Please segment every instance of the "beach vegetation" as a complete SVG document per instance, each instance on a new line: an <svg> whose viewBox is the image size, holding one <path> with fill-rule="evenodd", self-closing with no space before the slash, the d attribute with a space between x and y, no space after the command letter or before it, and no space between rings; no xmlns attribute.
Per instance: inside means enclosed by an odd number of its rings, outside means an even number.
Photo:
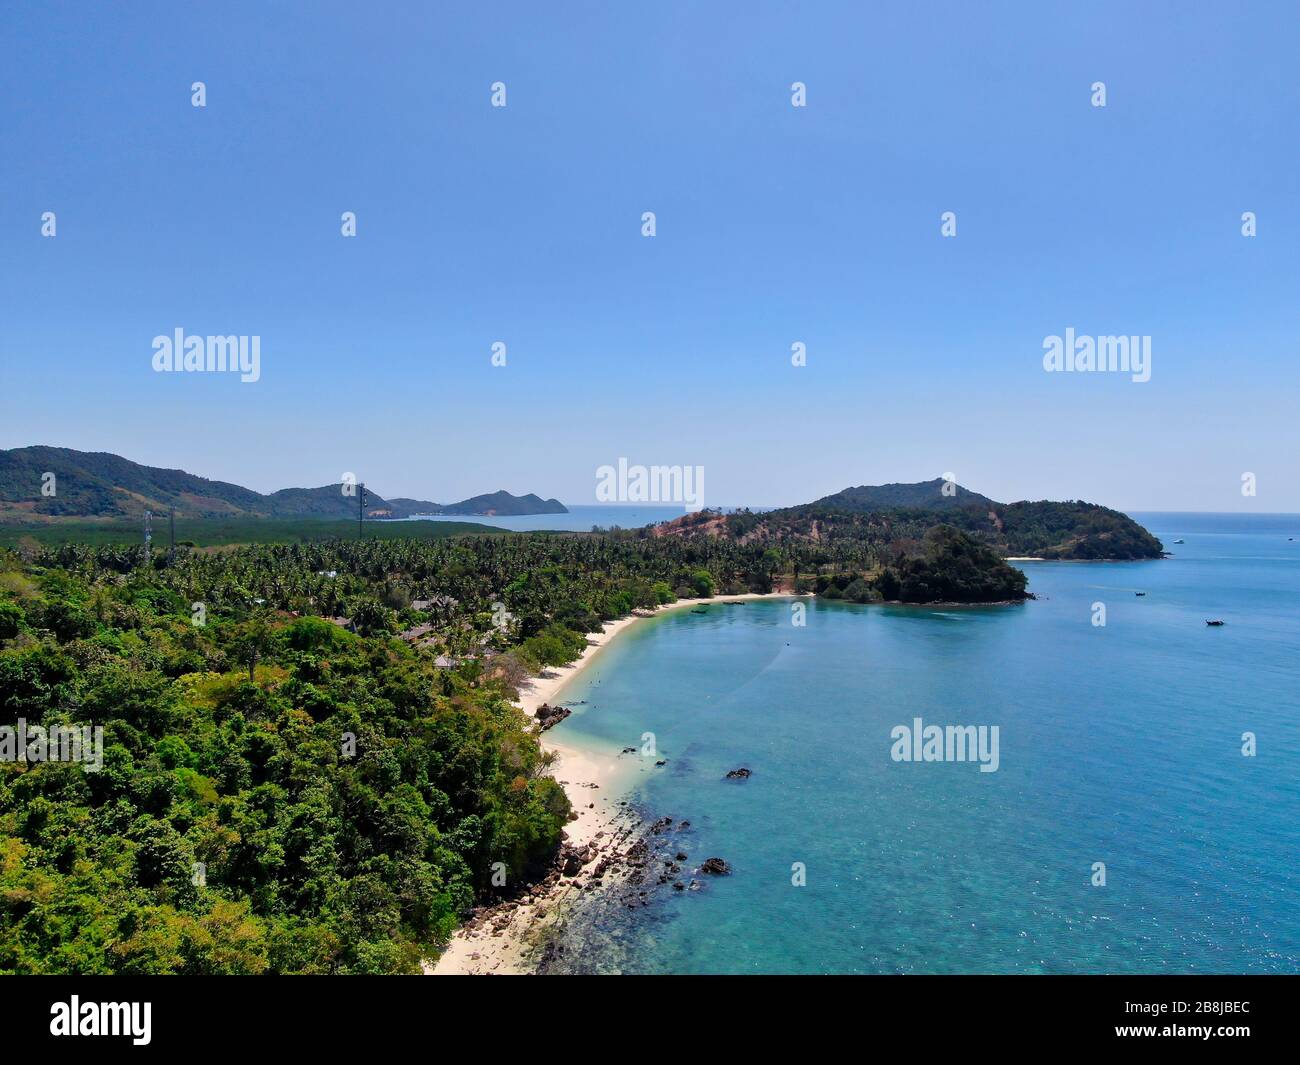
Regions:
<svg viewBox="0 0 1300 1065"><path fill-rule="evenodd" d="M532 724L512 702L529 676L575 660L605 621L684 598L767 591L796 580L829 599L983 602L1023 597L1025 579L976 539L947 524L911 539L863 525L861 534L798 538L649 535L644 531L351 540L166 550L119 544L28 543L0 558L0 725L86 724L103 727L102 767L12 759L0 761L0 973L414 973L474 905L496 897L491 869L504 865L510 884L525 884L552 860L571 810Z"/></svg>

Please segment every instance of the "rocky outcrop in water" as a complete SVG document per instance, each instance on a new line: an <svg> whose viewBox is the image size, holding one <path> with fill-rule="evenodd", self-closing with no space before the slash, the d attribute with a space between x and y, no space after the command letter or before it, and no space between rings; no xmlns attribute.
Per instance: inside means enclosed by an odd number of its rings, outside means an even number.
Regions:
<svg viewBox="0 0 1300 1065"><path fill-rule="evenodd" d="M685 835L691 822L665 815L649 821L639 821L634 817L607 836L603 832L583 848L563 843L546 884L559 883L582 897L565 910L560 923L547 933L532 961L538 973L585 973L615 971L620 963L616 938L610 939L610 921L635 920L635 914L658 903L683 905L690 894L708 890L710 877L729 875L733 870L722 857L708 857L697 869L689 868Z"/></svg>

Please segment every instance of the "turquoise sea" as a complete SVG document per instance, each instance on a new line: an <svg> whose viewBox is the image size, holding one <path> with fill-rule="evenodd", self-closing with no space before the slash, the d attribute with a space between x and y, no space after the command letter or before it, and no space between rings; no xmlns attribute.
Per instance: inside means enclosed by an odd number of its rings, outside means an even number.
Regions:
<svg viewBox="0 0 1300 1065"><path fill-rule="evenodd" d="M631 910L600 897L584 904L567 931L559 971L658 973L1295 973L1300 969L1300 543L1300 516L1137 515L1174 557L1139 563L1024 563L1038 601L1012 607L922 609L807 602L806 626L794 626L790 600L676 611L633 625L561 693L576 712L555 730L556 740L617 752L653 731L664 767L637 760L631 797L646 815L692 822L672 844L689 854L685 876L706 856L722 856L734 870L695 891L652 890L649 905ZM928 724L998 725L1001 766L985 774L973 763L891 761L890 730L918 717ZM754 771L748 781L722 779L739 765ZM1256 736L1256 756L1241 753L1246 731ZM795 862L806 868L806 886L791 884ZM1106 626L1093 626L1096 602L1106 605ZM1105 863L1106 885L1092 885L1096 862Z"/></svg>

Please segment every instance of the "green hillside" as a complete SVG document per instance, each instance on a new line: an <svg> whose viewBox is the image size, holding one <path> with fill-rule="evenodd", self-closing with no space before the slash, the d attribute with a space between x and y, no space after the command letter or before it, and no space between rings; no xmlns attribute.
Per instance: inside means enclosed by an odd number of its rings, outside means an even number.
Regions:
<svg viewBox="0 0 1300 1065"><path fill-rule="evenodd" d="M443 506L440 511L445 514L486 515L510 515L568 513L568 509L556 499L544 500L532 493L522 496L514 496L504 490L493 493L476 496L458 503Z"/></svg>
<svg viewBox="0 0 1300 1065"><path fill-rule="evenodd" d="M761 512L743 511L722 516L705 512L687 516L664 527L667 533L678 535L726 535L744 540L779 543L801 540L820 543L852 538L878 545L918 542L939 523L950 525L1005 556L1073 560L1114 560L1159 558L1163 556L1163 544L1127 515L1103 506L1077 501L1043 501L1003 504L957 486L954 496L942 495L943 480L918 483L852 488L809 504Z"/></svg>
<svg viewBox="0 0 1300 1065"><path fill-rule="evenodd" d="M267 518L356 519L360 503L355 491L347 495L339 482L315 488L286 488L266 495L228 482L210 480L180 470L146 466L109 453L84 452L66 448L36 446L0 451L0 522L35 521L73 517L110 519L142 516L147 510L162 514L175 509L178 516L189 518ZM517 497L503 490L445 505L406 497L388 500L367 488L366 509L369 516L401 518L415 514L506 515L568 512L557 499L544 500L532 493Z"/></svg>
<svg viewBox="0 0 1300 1065"><path fill-rule="evenodd" d="M814 501L810 506L833 509L840 508L857 511L908 508L943 510L972 505L990 507L997 505L991 499L953 483L947 494L944 489L949 482L937 477L933 481L913 483L893 483L885 485L852 487Z"/></svg>

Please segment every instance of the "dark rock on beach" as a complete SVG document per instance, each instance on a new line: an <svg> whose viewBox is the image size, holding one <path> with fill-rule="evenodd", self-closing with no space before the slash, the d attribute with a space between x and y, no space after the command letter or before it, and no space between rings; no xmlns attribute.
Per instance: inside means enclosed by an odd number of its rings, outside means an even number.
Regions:
<svg viewBox="0 0 1300 1065"><path fill-rule="evenodd" d="M701 874L718 875L726 875L730 874L731 870L728 864L722 859L718 857L710 857L703 862L700 868Z"/></svg>
<svg viewBox="0 0 1300 1065"><path fill-rule="evenodd" d="M535 718L539 721L541 730L546 731L572 714L570 709L560 706L554 706L544 703L535 710Z"/></svg>
<svg viewBox="0 0 1300 1065"><path fill-rule="evenodd" d="M558 865L560 873L565 876L578 876L585 865L601 857L601 849L595 842L590 842L580 847L575 847L567 843L562 844L558 858ZM601 876L605 870L598 865L594 875Z"/></svg>

